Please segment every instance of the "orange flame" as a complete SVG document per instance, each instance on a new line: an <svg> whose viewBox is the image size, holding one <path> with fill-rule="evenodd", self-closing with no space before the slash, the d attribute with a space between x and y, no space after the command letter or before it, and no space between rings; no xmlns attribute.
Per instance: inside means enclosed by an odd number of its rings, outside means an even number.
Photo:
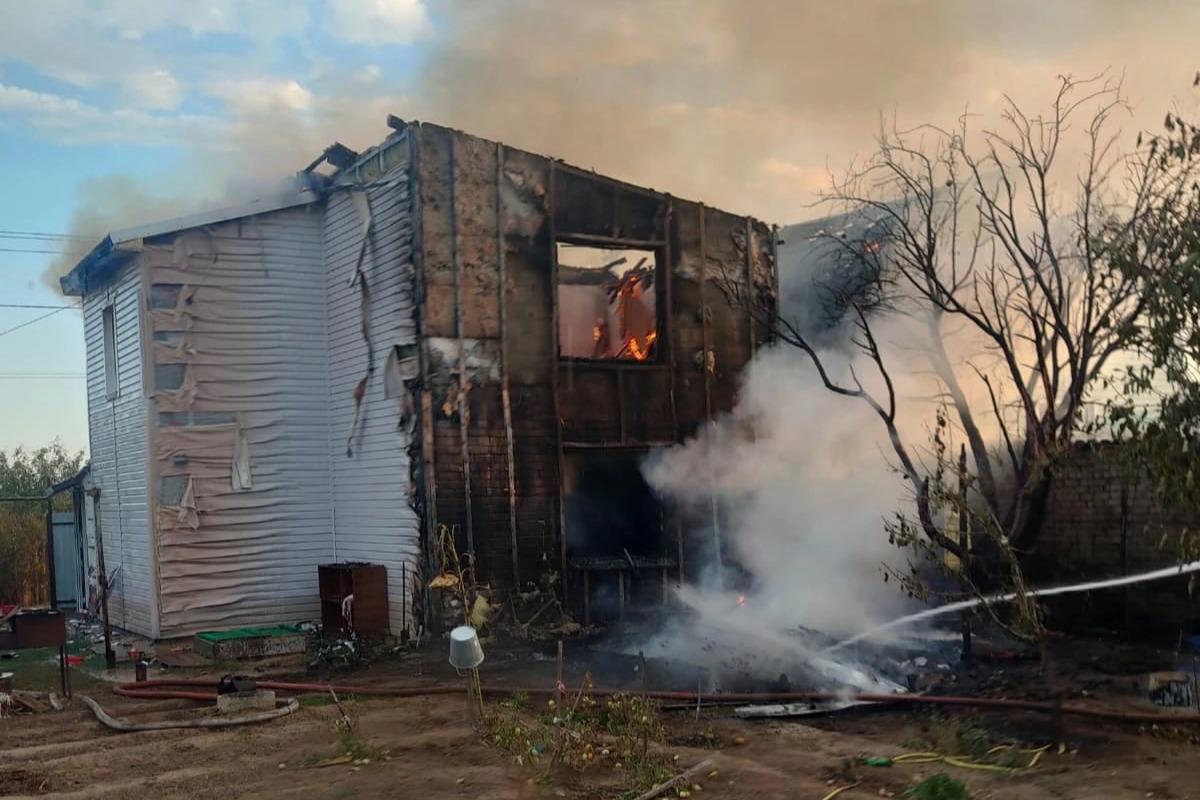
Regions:
<svg viewBox="0 0 1200 800"><path fill-rule="evenodd" d="M628 343L628 349L631 355L635 360L642 361L646 360L650 354L651 348L657 337L657 331L651 331L645 338L645 345L644 347L639 344L637 337L631 337Z"/></svg>

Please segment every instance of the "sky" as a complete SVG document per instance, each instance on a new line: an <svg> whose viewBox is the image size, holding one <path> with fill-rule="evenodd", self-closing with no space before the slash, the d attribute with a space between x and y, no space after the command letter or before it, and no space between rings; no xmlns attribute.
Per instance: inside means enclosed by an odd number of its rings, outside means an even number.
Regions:
<svg viewBox="0 0 1200 800"><path fill-rule="evenodd" d="M1105 70L1122 79L1134 111L1125 123L1128 140L1180 105L1191 109L1190 82L1200 64L1193 38L1200 25L1200 3L1158 0L1134 3L1117 0L795 0L610 0L602 3L520 0L66 0L7 0L0 9L0 164L7 191L0 193L0 449L40 446L58 437L69 447L87 449L81 317L54 288L54 279L109 229L250 199L305 165L333 139L361 149L385 137L387 113L448 124L674 194L784 224L820 214L813 204L830 175L869 151L882 117L951 126L965 110L987 123L1007 94L1034 108L1050 99L1058 74L1092 75Z"/></svg>

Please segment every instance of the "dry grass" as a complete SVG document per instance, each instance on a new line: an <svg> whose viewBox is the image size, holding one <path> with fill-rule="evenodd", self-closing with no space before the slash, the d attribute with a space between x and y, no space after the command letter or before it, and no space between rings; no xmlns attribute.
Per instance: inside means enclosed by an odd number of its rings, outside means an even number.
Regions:
<svg viewBox="0 0 1200 800"><path fill-rule="evenodd" d="M45 603L48 598L46 551L46 527L44 512L14 509L10 504L0 503L0 604L35 605Z"/></svg>

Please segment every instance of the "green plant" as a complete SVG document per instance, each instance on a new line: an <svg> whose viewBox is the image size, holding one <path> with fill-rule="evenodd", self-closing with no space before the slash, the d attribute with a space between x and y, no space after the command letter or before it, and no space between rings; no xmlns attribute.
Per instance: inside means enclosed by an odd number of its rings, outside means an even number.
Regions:
<svg viewBox="0 0 1200 800"><path fill-rule="evenodd" d="M646 790L669 780L673 777L672 769L659 759L638 757L629 760L624 766L625 774L628 788L622 797L627 798L635 797L641 794Z"/></svg>
<svg viewBox="0 0 1200 800"><path fill-rule="evenodd" d="M508 699L501 701L500 705L514 711L519 711L525 708L528 702L528 695L525 691L517 690Z"/></svg>
<svg viewBox="0 0 1200 800"><path fill-rule="evenodd" d="M922 724L920 732L905 741L903 745L916 751L931 752L954 756L965 756L977 760L984 760L996 744L987 730L974 724L970 720L950 715L933 714Z"/></svg>
<svg viewBox="0 0 1200 800"><path fill-rule="evenodd" d="M672 773L670 762L657 748L665 741L665 731L657 707L638 695L617 694L599 703L590 693L590 681L585 679L577 695L561 702L549 700L544 711L535 715L526 707L526 697L516 695L488 708L485 713L483 730L486 742L513 755L517 762L535 771L535 779L543 776L559 765L573 771L612 770L620 775L622 790L634 795L668 778Z"/></svg>
<svg viewBox="0 0 1200 800"><path fill-rule="evenodd" d="M377 761L382 760L387 756L387 752L366 742L351 730L344 728L339 728L335 748L335 756L347 756L354 761Z"/></svg>
<svg viewBox="0 0 1200 800"><path fill-rule="evenodd" d="M938 773L923 780L905 792L903 796L915 800L970 800L970 795L965 784L958 780L944 773Z"/></svg>

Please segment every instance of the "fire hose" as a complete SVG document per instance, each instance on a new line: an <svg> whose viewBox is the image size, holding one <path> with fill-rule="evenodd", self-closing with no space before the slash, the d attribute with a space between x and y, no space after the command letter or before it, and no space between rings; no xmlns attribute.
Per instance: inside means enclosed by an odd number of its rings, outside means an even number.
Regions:
<svg viewBox="0 0 1200 800"><path fill-rule="evenodd" d="M81 700L90 708L100 722L108 727L121 732L129 732L163 730L183 728L209 728L228 727L267 721L294 713L299 710L299 702L294 698L287 698L284 704L274 709L257 713L252 715L226 718L216 717L197 719L132 722L113 717L106 712L96 701L87 696L81 696Z"/></svg>
<svg viewBox="0 0 1200 800"><path fill-rule="evenodd" d="M874 693L797 692L757 693L706 693L654 690L644 692L608 689L595 689L590 692L595 697L609 697L624 693L642 694L649 699L704 704L787 702L825 702L841 700L920 706L943 706L1001 710L1016 710L1061 715L1068 715L1119 722L1181 724L1200 724L1200 714L1166 714L1108 709L1077 705L1004 698ZM338 684L271 681L257 681L257 687L293 694L326 693L333 691L340 695L376 696L404 698L462 694L463 688L456 684L398 687L360 686ZM209 702L215 701L217 680L213 679L158 679L114 685L113 690L118 695L134 698L188 699ZM510 696L516 692L538 697L553 694L554 690L545 688L483 687L483 694L493 696Z"/></svg>

